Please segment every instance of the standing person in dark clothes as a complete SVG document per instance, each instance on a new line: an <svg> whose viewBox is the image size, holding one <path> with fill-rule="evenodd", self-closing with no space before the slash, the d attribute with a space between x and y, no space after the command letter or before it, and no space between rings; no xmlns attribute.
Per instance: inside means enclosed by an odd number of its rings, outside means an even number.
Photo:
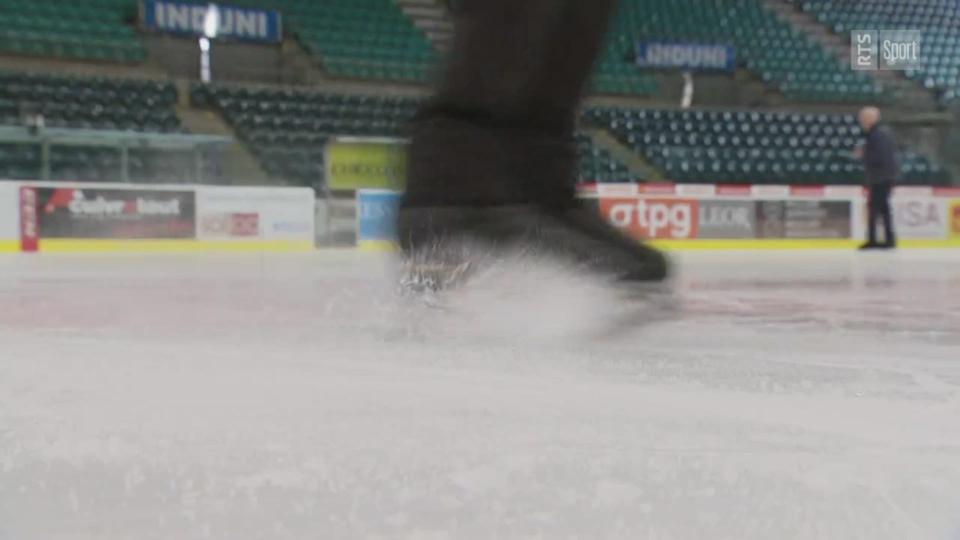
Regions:
<svg viewBox="0 0 960 540"><path fill-rule="evenodd" d="M577 164L574 134L578 107L603 39L614 0L458 0L454 2L455 36L452 51L435 96L418 112L412 124L407 187L398 217L398 240L409 261L425 260L424 267L450 264L442 246L479 245L494 251L517 250L555 258L620 281L658 281L667 276L667 261L661 253L627 237L603 220L595 209L578 201L575 194Z"/></svg>
<svg viewBox="0 0 960 540"><path fill-rule="evenodd" d="M860 249L891 249L897 247L890 201L892 189L899 177L899 167L895 142L891 133L880 121L880 110L874 107L865 107L858 113L858 121L866 136L865 145L856 151L864 163L866 184L869 191L868 214L868 240ZM877 242L876 233L878 219L882 220L884 225L884 243Z"/></svg>

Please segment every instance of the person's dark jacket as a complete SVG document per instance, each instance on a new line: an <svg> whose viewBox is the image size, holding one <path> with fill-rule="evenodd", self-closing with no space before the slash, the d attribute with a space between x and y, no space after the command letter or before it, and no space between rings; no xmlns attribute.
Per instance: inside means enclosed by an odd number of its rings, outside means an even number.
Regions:
<svg viewBox="0 0 960 540"><path fill-rule="evenodd" d="M898 180L900 172L895 141L888 128L882 125L875 125L866 135L866 142L863 155L866 182L868 185L893 184Z"/></svg>

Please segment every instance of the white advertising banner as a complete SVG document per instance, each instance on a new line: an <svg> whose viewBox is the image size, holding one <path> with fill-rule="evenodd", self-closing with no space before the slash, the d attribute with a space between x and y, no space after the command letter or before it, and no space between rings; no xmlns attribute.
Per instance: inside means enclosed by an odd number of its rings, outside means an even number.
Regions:
<svg viewBox="0 0 960 540"><path fill-rule="evenodd" d="M315 219L315 194L311 188L229 187L197 186L196 191L197 201L197 238L201 240L254 240L299 240L312 241L314 237Z"/></svg>
<svg viewBox="0 0 960 540"><path fill-rule="evenodd" d="M0 181L0 242L18 241L20 237L19 225L20 221L19 202L19 185L14 182Z"/></svg>
<svg viewBox="0 0 960 540"><path fill-rule="evenodd" d="M949 226L947 207L947 200L930 197L923 198L910 196L906 197L897 195L893 197L891 201L895 227L899 236L903 238L941 239L947 237Z"/></svg>

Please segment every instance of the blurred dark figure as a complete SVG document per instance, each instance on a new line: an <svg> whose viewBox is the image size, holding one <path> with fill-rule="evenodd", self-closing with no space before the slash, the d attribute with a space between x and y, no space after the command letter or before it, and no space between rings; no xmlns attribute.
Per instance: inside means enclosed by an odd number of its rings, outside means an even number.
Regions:
<svg viewBox="0 0 960 540"><path fill-rule="evenodd" d="M399 212L398 233L401 247L410 260L437 251L437 245L479 244L497 250L514 250L549 255L625 281L661 280L666 276L666 260L659 252L625 236L602 219L596 210L576 200L577 156L574 134L580 101L601 46L615 0L451 0L456 28L452 52L435 95L416 115L411 127L407 188ZM426 261L425 267L449 264L441 253L439 261Z"/></svg>
<svg viewBox="0 0 960 540"><path fill-rule="evenodd" d="M899 166L895 141L888 128L880 123L881 117L879 109L875 107L865 107L858 113L858 121L865 134L865 144L857 150L857 155L863 160L865 171L865 182L869 192L867 241L860 249L891 249L896 247L896 239L890 202L891 192L899 177ZM882 220L884 228L884 239L882 243L877 241L877 220Z"/></svg>

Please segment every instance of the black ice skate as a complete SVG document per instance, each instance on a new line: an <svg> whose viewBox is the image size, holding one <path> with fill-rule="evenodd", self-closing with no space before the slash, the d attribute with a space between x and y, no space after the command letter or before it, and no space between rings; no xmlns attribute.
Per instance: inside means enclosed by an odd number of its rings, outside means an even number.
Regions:
<svg viewBox="0 0 960 540"><path fill-rule="evenodd" d="M398 225L400 244L405 256L405 278L409 287L435 290L457 286L469 278L471 272L503 255L519 255L554 260L571 269L590 273L619 282L647 282L664 280L667 274L667 260L661 253L625 236L603 221L596 211L577 202L564 209L547 209L532 205L520 205L481 207L409 207L401 209Z"/></svg>
<svg viewBox="0 0 960 540"><path fill-rule="evenodd" d="M573 270L593 273L618 282L657 282L667 277L667 260L660 252L624 235L602 219L598 212L575 197L576 145L566 129L555 132L520 129L511 125L493 125L441 115L415 121L409 153L408 186L399 214L397 227L399 242L405 257L404 278L408 288L441 289L458 286L479 268L505 255L519 255L552 259Z"/></svg>

